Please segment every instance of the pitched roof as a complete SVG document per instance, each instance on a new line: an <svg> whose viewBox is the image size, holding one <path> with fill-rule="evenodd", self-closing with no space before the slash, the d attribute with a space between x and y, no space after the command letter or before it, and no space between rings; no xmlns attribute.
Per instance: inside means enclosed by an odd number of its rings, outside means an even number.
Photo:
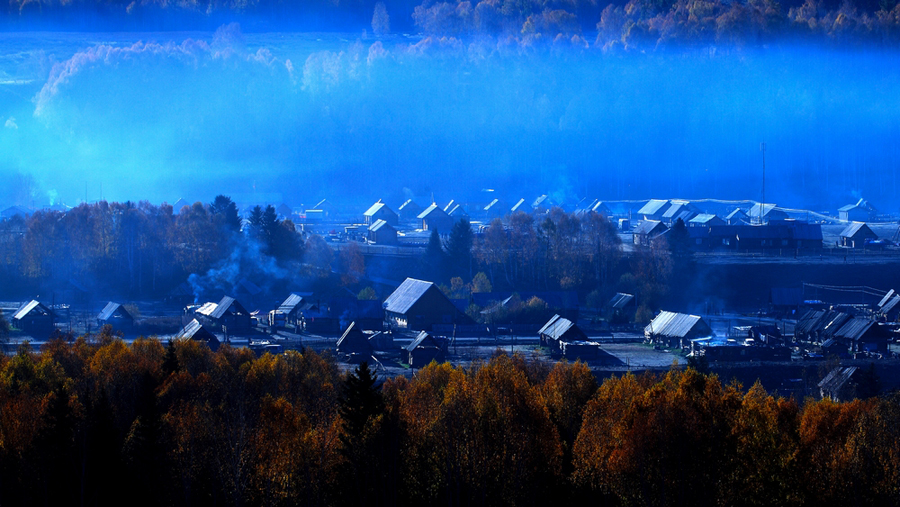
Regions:
<svg viewBox="0 0 900 507"><path fill-rule="evenodd" d="M281 304L278 308L278 311L288 314L292 312L296 307L302 303L304 298L303 295L296 293L291 293Z"/></svg>
<svg viewBox="0 0 900 507"><path fill-rule="evenodd" d="M411 278L407 278L385 301L383 305L384 309L389 312L401 314L407 313L410 309L430 288L434 287L434 283Z"/></svg>
<svg viewBox="0 0 900 507"><path fill-rule="evenodd" d="M877 238L877 235L863 222L853 222L848 224L840 234L840 237L851 238L859 234L865 237Z"/></svg>
<svg viewBox="0 0 900 507"><path fill-rule="evenodd" d="M882 307L883 306L888 302L891 297L895 295L895 291L894 289L890 289L880 301L877 305L878 307Z"/></svg>
<svg viewBox="0 0 900 507"><path fill-rule="evenodd" d="M417 210L421 210L421 207L411 199L407 199L399 208L398 207L399 211Z"/></svg>
<svg viewBox="0 0 900 507"><path fill-rule="evenodd" d="M524 204L526 199L522 198L521 197L511 209L511 212L514 212L519 211Z"/></svg>
<svg viewBox="0 0 900 507"><path fill-rule="evenodd" d="M714 214L698 214L689 220L690 223L705 224L719 217Z"/></svg>
<svg viewBox="0 0 900 507"><path fill-rule="evenodd" d="M362 350L371 351L371 346L369 343L367 338L354 321L350 323L336 343L337 350L348 349L359 351Z"/></svg>
<svg viewBox="0 0 900 507"><path fill-rule="evenodd" d="M443 215L444 216L449 216L435 203L433 203L429 206L416 217L419 219L423 219L427 218L432 215L437 216Z"/></svg>
<svg viewBox="0 0 900 507"><path fill-rule="evenodd" d="M748 217L747 213L740 208L736 208L736 209L732 211L727 215L726 216L726 220L731 220L735 218L737 218Z"/></svg>
<svg viewBox="0 0 900 507"><path fill-rule="evenodd" d="M831 393L835 393L841 389L852 377L858 368L854 366L855 367L838 367L834 369L819 382L818 386L822 389Z"/></svg>
<svg viewBox="0 0 900 507"><path fill-rule="evenodd" d="M19 320L25 317L30 313L35 310L45 315L54 315L50 309L36 300L33 300L22 305L15 313L12 318L15 320Z"/></svg>
<svg viewBox="0 0 900 507"><path fill-rule="evenodd" d="M696 215L695 207L690 203L686 201L671 201L671 206L662 214L663 218L671 219L675 219L681 214L685 212L691 212Z"/></svg>
<svg viewBox="0 0 900 507"><path fill-rule="evenodd" d="M838 331L832 335L836 338L843 338L856 341L862 338L876 323L870 319L857 317L845 323Z"/></svg>
<svg viewBox="0 0 900 507"><path fill-rule="evenodd" d="M109 302L100 313L97 318L97 320L106 321L108 320L118 311L122 313L124 317L132 318L130 314L121 304L113 302Z"/></svg>
<svg viewBox="0 0 900 507"><path fill-rule="evenodd" d="M373 204L364 214L364 216L372 216L378 212L380 210L386 206L386 204L382 202L379 199L379 201Z"/></svg>
<svg viewBox="0 0 900 507"><path fill-rule="evenodd" d="M438 348L442 348L440 342L434 337L425 331L421 331L417 336L405 349L408 352L413 352L416 348L429 346Z"/></svg>
<svg viewBox="0 0 900 507"><path fill-rule="evenodd" d="M645 328L645 332L654 335L683 338L690 334L698 324L703 322L700 316L677 313L665 311L661 311L659 315Z"/></svg>
<svg viewBox="0 0 900 507"><path fill-rule="evenodd" d="M661 226L667 230L667 227L662 222L653 220L644 220L634 229L633 233L636 235L646 235L654 232L657 228Z"/></svg>
<svg viewBox="0 0 900 507"><path fill-rule="evenodd" d="M383 228L386 230L390 230L394 228L386 221L382 219L379 219L369 226L368 230L374 232L375 232Z"/></svg>
<svg viewBox="0 0 900 507"><path fill-rule="evenodd" d="M227 313L248 313L246 309L236 300L233 298L225 295L213 311L208 314L211 318L218 319L222 318Z"/></svg>
<svg viewBox="0 0 900 507"><path fill-rule="evenodd" d="M625 307L634 300L634 296L630 294L622 293L616 293L614 297L610 301L607 306L617 309L621 309Z"/></svg>
<svg viewBox="0 0 900 507"><path fill-rule="evenodd" d="M192 339L199 338L199 335L209 335L214 337L213 333L209 332L197 319L194 319L185 326L179 333L175 335L175 339Z"/></svg>
<svg viewBox="0 0 900 507"><path fill-rule="evenodd" d="M888 314L894 310L900 303L900 295L893 297L886 303L881 307L880 312L883 314Z"/></svg>
<svg viewBox="0 0 900 507"><path fill-rule="evenodd" d="M650 199L638 212L638 214L645 215L652 215L657 213L666 206L670 205L668 200Z"/></svg>
<svg viewBox="0 0 900 507"><path fill-rule="evenodd" d="M586 335L578 328L576 324L569 320L556 315L546 324L541 329L540 335L548 337L555 340L561 340L566 334L571 334L574 339L587 339Z"/></svg>

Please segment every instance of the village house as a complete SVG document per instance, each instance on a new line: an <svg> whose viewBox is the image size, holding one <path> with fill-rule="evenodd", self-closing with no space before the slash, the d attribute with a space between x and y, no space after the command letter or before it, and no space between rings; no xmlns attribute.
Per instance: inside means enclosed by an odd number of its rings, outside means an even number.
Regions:
<svg viewBox="0 0 900 507"><path fill-rule="evenodd" d="M417 336L404 350L406 357L407 364L414 368L421 368L428 365L433 361L441 362L444 361L446 344L444 340L439 340L425 331L421 331Z"/></svg>
<svg viewBox="0 0 900 507"><path fill-rule="evenodd" d="M515 213L519 211L526 212L525 200L524 198L520 198L510 209L510 213Z"/></svg>
<svg viewBox="0 0 900 507"><path fill-rule="evenodd" d="M878 384L873 365L870 369L865 370L855 366L834 368L818 383L821 398L829 398L837 402L846 402L857 398L864 399L878 394Z"/></svg>
<svg viewBox="0 0 900 507"><path fill-rule="evenodd" d="M112 325L114 329L125 331L131 330L134 325L134 318L123 305L113 302L109 302L97 316L97 322L99 327L108 324Z"/></svg>
<svg viewBox="0 0 900 507"><path fill-rule="evenodd" d="M20 206L12 206L5 209L0 213L0 219L10 219L16 216L23 218L28 218L32 214L30 210L24 207Z"/></svg>
<svg viewBox="0 0 900 507"><path fill-rule="evenodd" d="M642 207L638 210L638 214L642 216L644 221L662 221L664 215L671 205L670 201L667 200L651 199Z"/></svg>
<svg viewBox="0 0 900 507"><path fill-rule="evenodd" d="M453 304L434 283L411 278L407 278L385 301L383 305L385 324L392 328L416 330L430 330L434 324L471 324L471 319L457 309Z"/></svg>
<svg viewBox="0 0 900 507"><path fill-rule="evenodd" d="M714 214L698 214L686 222L687 227L701 227L722 226L727 225L726 222Z"/></svg>
<svg viewBox="0 0 900 507"><path fill-rule="evenodd" d="M485 219L490 220L497 218L501 218L505 216L509 209L509 205L501 199L495 198L483 208Z"/></svg>
<svg viewBox="0 0 900 507"><path fill-rule="evenodd" d="M448 235L454 224L454 220L435 203L433 203L416 217L422 222L422 229L427 231L436 230L440 233Z"/></svg>
<svg viewBox="0 0 900 507"><path fill-rule="evenodd" d="M206 344L213 352L217 351L220 345L219 339L210 331L200 323L197 319L193 319L191 322L184 326L175 336L176 341L180 339L198 341Z"/></svg>
<svg viewBox="0 0 900 507"><path fill-rule="evenodd" d="M408 221L416 220L418 216L424 209L416 203L411 199L407 199L398 209L398 215L401 220Z"/></svg>
<svg viewBox="0 0 900 507"><path fill-rule="evenodd" d="M686 225L689 221L700 213L698 209L694 205L687 201L680 201L672 200L668 209L662 214L662 221L671 226L675 224L680 218Z"/></svg>
<svg viewBox="0 0 900 507"><path fill-rule="evenodd" d="M538 331L541 346L549 348L553 354L564 354L565 343L584 343L588 342L588 338L584 332L573 322L556 314ZM596 355L596 351L591 356Z"/></svg>
<svg viewBox="0 0 900 507"><path fill-rule="evenodd" d="M853 222L846 226L840 234L840 238L841 246L851 248L863 248L867 241L875 240L879 237L869 228L867 224L860 222Z"/></svg>
<svg viewBox="0 0 900 507"><path fill-rule="evenodd" d="M234 298L225 295L218 303L207 303L202 306L195 312L199 319L216 330L231 335L248 333L251 329L251 316L244 306Z"/></svg>
<svg viewBox="0 0 900 507"><path fill-rule="evenodd" d="M375 244L392 245L396 245L398 242L397 230L387 222L384 220L378 220L368 227L367 236L368 241Z"/></svg>
<svg viewBox="0 0 900 507"><path fill-rule="evenodd" d="M357 354L363 356L364 360L371 356L373 348L366 335L355 322L351 322L336 343L336 349L339 354Z"/></svg>
<svg viewBox="0 0 900 507"><path fill-rule="evenodd" d="M887 327L868 318L857 317L846 321L837 331L833 333L832 337L852 352L863 352L886 353L888 340L891 334Z"/></svg>
<svg viewBox="0 0 900 507"><path fill-rule="evenodd" d="M650 247L656 239L668 231L668 227L660 221L648 220L644 220L633 230L633 241L635 245L646 247Z"/></svg>
<svg viewBox="0 0 900 507"><path fill-rule="evenodd" d="M854 204L844 206L838 209L839 219L848 222L864 222L871 221L877 216L877 210L865 200L861 198Z"/></svg>
<svg viewBox="0 0 900 507"><path fill-rule="evenodd" d="M757 203L752 206L748 212L749 220L754 224L764 224L773 220L786 220L790 218L785 211L780 208L778 208L776 204L770 203L763 204L761 203Z"/></svg>
<svg viewBox="0 0 900 507"><path fill-rule="evenodd" d="M732 211L726 215L725 219L726 225L744 225L750 223L750 219L746 212L744 212L741 208L737 208Z"/></svg>
<svg viewBox="0 0 900 507"><path fill-rule="evenodd" d="M281 304L277 309L271 311L269 315L269 325L275 327L299 329L303 323L303 318L301 308L304 302L304 298L308 298L313 293L302 293L292 292Z"/></svg>
<svg viewBox="0 0 900 507"><path fill-rule="evenodd" d="M395 228L399 224L399 216L384 203L380 200L372 205L364 214L365 224L370 226L381 219Z"/></svg>
<svg viewBox="0 0 900 507"><path fill-rule="evenodd" d="M645 337L648 343L668 347L687 347L693 339L708 337L713 333L710 326L699 316L665 311L661 311L644 329Z"/></svg>
<svg viewBox="0 0 900 507"><path fill-rule="evenodd" d="M55 329L56 316L54 312L46 306L36 300L32 300L20 306L13 316L10 322L13 326L36 338L43 338L49 336Z"/></svg>

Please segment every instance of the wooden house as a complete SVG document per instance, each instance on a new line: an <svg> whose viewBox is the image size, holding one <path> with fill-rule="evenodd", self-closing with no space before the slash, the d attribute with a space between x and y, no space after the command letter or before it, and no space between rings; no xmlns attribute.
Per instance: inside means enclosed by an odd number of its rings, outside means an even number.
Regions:
<svg viewBox="0 0 900 507"><path fill-rule="evenodd" d="M789 217L786 212L772 203L757 203L752 206L748 212L749 220L754 224L764 224L772 220L787 220Z"/></svg>
<svg viewBox="0 0 900 507"><path fill-rule="evenodd" d="M336 349L339 354L360 354L366 356L372 356L373 348L365 334L355 322L351 322L336 343Z"/></svg>
<svg viewBox="0 0 900 507"><path fill-rule="evenodd" d="M207 303L200 307L196 312L202 321L216 330L231 335L248 333L251 329L251 316L244 306L234 298L225 295L218 303Z"/></svg>
<svg viewBox="0 0 900 507"><path fill-rule="evenodd" d="M398 209L398 214L399 218L405 221L410 220L416 220L418 216L423 210L423 208L417 204L411 199L407 199Z"/></svg>
<svg viewBox="0 0 900 507"><path fill-rule="evenodd" d="M665 311L661 311L644 329L645 338L650 343L667 347L687 347L693 339L708 337L713 333L710 327L700 316Z"/></svg>
<svg viewBox="0 0 900 507"><path fill-rule="evenodd" d="M219 339L209 330L200 323L197 319L194 319L189 323L180 331L175 335L175 339L184 339L198 341L206 344L213 352L217 351L220 345Z"/></svg>
<svg viewBox="0 0 900 507"><path fill-rule="evenodd" d="M420 368L426 366L433 361L442 362L445 356L445 344L443 340L439 340L425 331L421 331L413 341L408 346L404 348L407 364L415 368Z"/></svg>
<svg viewBox="0 0 900 507"><path fill-rule="evenodd" d="M109 302L97 316L97 322L99 327L108 324L112 325L114 329L126 331L131 330L134 325L134 318L123 305L113 302Z"/></svg>
<svg viewBox="0 0 900 507"><path fill-rule="evenodd" d="M699 214L686 222L687 227L701 227L722 226L727 225L726 222L714 214Z"/></svg>
<svg viewBox="0 0 900 507"><path fill-rule="evenodd" d="M483 208L485 218L489 220L496 218L503 218L509 211L509 204L500 199L495 198Z"/></svg>
<svg viewBox="0 0 900 507"><path fill-rule="evenodd" d="M664 215L671 205L668 200L651 199L642 207L638 210L638 214L642 216L645 221L661 221Z"/></svg>
<svg viewBox="0 0 900 507"><path fill-rule="evenodd" d="M841 246L851 248L863 248L867 241L875 240L879 237L869 228L867 224L860 222L853 222L846 226L840 234L840 238Z"/></svg>
<svg viewBox="0 0 900 507"><path fill-rule="evenodd" d="M857 203L844 206L838 210L840 220L848 222L865 222L873 220L877 214L877 210L864 199L859 199Z"/></svg>
<svg viewBox="0 0 900 507"><path fill-rule="evenodd" d="M407 278L383 303L385 324L392 328L419 330L430 330L434 324L471 324L471 319L459 311L447 297L434 283L411 278Z"/></svg>
<svg viewBox="0 0 900 507"><path fill-rule="evenodd" d="M564 318L557 314L552 317L538 332L540 340L541 346L549 348L553 352L558 353L562 353L562 342L582 342L587 341L587 337L574 322Z"/></svg>
<svg viewBox="0 0 900 507"><path fill-rule="evenodd" d="M439 233L448 234L454 225L454 219L441 209L436 203L432 203L431 205L419 214L417 218L421 221L423 230L437 230Z"/></svg>
<svg viewBox="0 0 900 507"><path fill-rule="evenodd" d="M670 226L675 224L680 219L686 224L695 217L700 214L699 210L694 205L687 201L682 201L672 200L668 208L662 215L661 220Z"/></svg>
<svg viewBox="0 0 900 507"><path fill-rule="evenodd" d="M648 247L661 235L668 231L668 227L660 221L648 220L644 220L633 230L633 240L634 244L639 246Z"/></svg>
<svg viewBox="0 0 900 507"><path fill-rule="evenodd" d="M848 320L836 331L832 333L832 337L846 347L852 352L863 352L886 353L888 340L891 334L887 327L870 319L861 317L857 317Z"/></svg>
<svg viewBox="0 0 900 507"><path fill-rule="evenodd" d="M36 300L32 300L20 306L11 319L11 325L36 338L41 338L48 337L55 329L56 316L54 312L46 306Z"/></svg>
<svg viewBox="0 0 900 507"><path fill-rule="evenodd" d="M398 226L399 220L399 216L384 203L380 200L368 208L364 215L365 224L370 226L380 220L382 220L394 227Z"/></svg>
<svg viewBox="0 0 900 507"><path fill-rule="evenodd" d="M367 236L368 241L375 244L396 245L398 242L397 230L390 224L384 220L378 220L368 227Z"/></svg>
<svg viewBox="0 0 900 507"><path fill-rule="evenodd" d="M746 212L744 212L741 208L737 208L732 211L725 217L725 221L727 225L742 225L750 223L750 219Z"/></svg>

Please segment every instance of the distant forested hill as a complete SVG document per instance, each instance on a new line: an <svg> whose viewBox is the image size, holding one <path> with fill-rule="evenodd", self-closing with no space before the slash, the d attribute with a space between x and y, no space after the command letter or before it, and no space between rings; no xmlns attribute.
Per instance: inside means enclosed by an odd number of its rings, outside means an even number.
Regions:
<svg viewBox="0 0 900 507"><path fill-rule="evenodd" d="M240 22L244 31L362 31L406 33L454 37L489 35L523 43L567 41L584 47L642 49L671 45L757 45L808 38L843 45L869 44L895 46L900 40L900 10L897 0L791 0L781 3L774 0L636 0L607 2L603 0L496 0L439 2L432 0L357 0L346 2L331 0L286 1L280 0L142 0L10 0L0 14L0 27L9 30L131 31L210 30L228 22Z"/></svg>

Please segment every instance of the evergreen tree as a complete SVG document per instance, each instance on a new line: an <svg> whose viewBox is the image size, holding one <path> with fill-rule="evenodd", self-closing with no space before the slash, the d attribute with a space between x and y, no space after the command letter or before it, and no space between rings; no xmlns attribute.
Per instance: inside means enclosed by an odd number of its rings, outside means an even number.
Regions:
<svg viewBox="0 0 900 507"><path fill-rule="evenodd" d="M431 281L439 281L443 279L443 267L445 263L445 255L441 239L437 230L432 229L426 251L421 260L423 277Z"/></svg>
<svg viewBox="0 0 900 507"><path fill-rule="evenodd" d="M447 244L446 252L448 267L448 275L452 277L459 276L470 280L472 276L471 270L472 264L472 248L474 236L469 221L465 219L462 219L455 223L451 231Z"/></svg>
<svg viewBox="0 0 900 507"><path fill-rule="evenodd" d="M5 318L3 314L2 310L0 310L0 343L6 343L9 334L10 326L8 322Z"/></svg>
<svg viewBox="0 0 900 507"><path fill-rule="evenodd" d="M226 229L237 232L241 227L241 221L236 204L228 197L223 195L218 195L210 205L210 211L213 215L220 216Z"/></svg>
<svg viewBox="0 0 900 507"><path fill-rule="evenodd" d="M383 497L380 491L383 487L387 467L382 466L389 458L391 451L387 446L384 399L377 384L377 377L369 367L367 362L363 362L344 380L340 411L342 426L342 433L340 439L340 451L345 460L340 480L346 485L340 490L345 504L356 504L360 502L370 502L374 499Z"/></svg>

